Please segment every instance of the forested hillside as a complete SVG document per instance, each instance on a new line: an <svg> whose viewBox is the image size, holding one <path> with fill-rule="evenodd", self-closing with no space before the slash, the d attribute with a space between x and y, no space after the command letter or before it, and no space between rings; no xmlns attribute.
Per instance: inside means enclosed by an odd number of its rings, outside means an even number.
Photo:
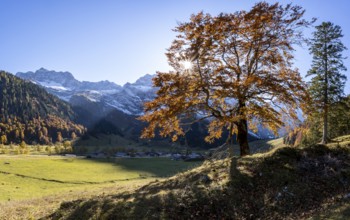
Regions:
<svg viewBox="0 0 350 220"><path fill-rule="evenodd" d="M76 124L72 121L75 116L73 111L69 104L62 101L52 95L47 93L44 89L30 82L25 81L1 70L0 75L0 134L1 136L0 140L1 144L19 143L23 141L30 144L40 143L41 144L47 144L61 141L64 139L69 139L74 138L83 134L85 130L83 126Z"/></svg>

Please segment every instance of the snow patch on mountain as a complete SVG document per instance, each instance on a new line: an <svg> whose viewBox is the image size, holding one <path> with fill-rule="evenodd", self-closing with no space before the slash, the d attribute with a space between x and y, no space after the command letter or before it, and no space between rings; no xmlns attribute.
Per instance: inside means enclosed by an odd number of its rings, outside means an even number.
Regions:
<svg viewBox="0 0 350 220"><path fill-rule="evenodd" d="M133 113L126 109L122 108L124 106L119 103L117 101L115 104L109 103L107 103L107 105L117 109L123 112L124 113L129 115L133 115Z"/></svg>
<svg viewBox="0 0 350 220"><path fill-rule="evenodd" d="M71 102L71 98L74 96L75 101L81 97L91 101L92 102L101 102L105 105L115 108L129 115L143 115L143 104L155 98L156 89L152 87L152 79L155 75L146 74L145 76L141 77L134 83L127 83L123 86L121 86L109 81L92 82L76 80L72 74L68 72L57 72L42 68L34 72L20 72L16 74L20 78L32 81L34 83L40 85L45 88L51 93L66 101Z"/></svg>
<svg viewBox="0 0 350 220"><path fill-rule="evenodd" d="M65 91L72 90L69 88L67 88L62 85L62 84L50 81L39 81L35 82L35 83L45 87L50 88L57 90L61 90Z"/></svg>

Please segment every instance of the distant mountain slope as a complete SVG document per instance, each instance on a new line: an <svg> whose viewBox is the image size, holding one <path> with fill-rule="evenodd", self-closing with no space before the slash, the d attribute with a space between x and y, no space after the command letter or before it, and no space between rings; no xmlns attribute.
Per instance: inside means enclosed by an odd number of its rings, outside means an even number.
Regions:
<svg viewBox="0 0 350 220"><path fill-rule="evenodd" d="M147 101L152 100L155 96L156 89L152 87L152 80L153 76L148 74L140 78L134 83L126 83L123 87L112 82L107 81L93 82L80 81L76 80L72 74L68 72L62 72L50 71L42 68L34 72L20 72L15 75L21 78L32 81L34 83L40 85L46 89L49 93L53 94L66 101L76 102L79 97L83 99L88 99L93 102L101 102L103 105L112 107L129 115L139 115L143 114L143 103ZM72 96L74 100L71 101Z"/></svg>
<svg viewBox="0 0 350 220"><path fill-rule="evenodd" d="M76 80L73 75L69 72L62 72L50 71L42 68L34 72L29 71L24 73L19 72L15 75L21 78L32 81L34 83L42 86L51 93L67 101L74 95L86 92L86 91L91 92L91 94L103 95L117 92L121 90L121 86L109 81L92 82L80 81Z"/></svg>
<svg viewBox="0 0 350 220"><path fill-rule="evenodd" d="M75 79L71 73L51 71L41 68L35 72L17 73L16 75L40 85L52 94L70 102L78 114L78 122L81 123L89 129L89 133L107 133L119 134L135 141L145 141L138 139L145 124L135 119L143 113L143 103L155 99L157 88L152 87L152 81L153 75L147 74L143 76L133 83L126 83L123 87L108 81L94 82L81 82ZM194 124L187 136L187 140L190 146L213 147L223 142L224 139L212 144L205 143L204 138L206 134L205 124ZM250 140L274 137L270 130L260 127L257 134L249 133ZM111 130L105 131L103 124Z"/></svg>
<svg viewBox="0 0 350 220"><path fill-rule="evenodd" d="M0 76L0 143L6 144L11 143L18 143L24 140L27 143L39 143L46 144L64 139L82 135L86 128L71 121L75 118L75 114L69 104L48 93L42 88L30 82L27 82L11 74L1 71Z"/></svg>

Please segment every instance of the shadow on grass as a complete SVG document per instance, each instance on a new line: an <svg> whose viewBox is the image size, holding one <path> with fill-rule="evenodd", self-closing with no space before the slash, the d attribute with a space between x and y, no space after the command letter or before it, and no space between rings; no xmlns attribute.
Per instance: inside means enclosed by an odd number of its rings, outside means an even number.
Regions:
<svg viewBox="0 0 350 220"><path fill-rule="evenodd" d="M329 207L324 211L312 217L312 220L321 220L325 219L342 220L346 220L350 219L350 199L347 200L349 201L345 201L345 202L332 205Z"/></svg>
<svg viewBox="0 0 350 220"><path fill-rule="evenodd" d="M332 204L334 199L350 191L350 165L349 150L343 149L331 149L321 145L316 145L305 149L299 149L287 147L278 149L265 157L258 157L250 156L242 158L236 157L232 158L228 167L223 163L206 164L200 171L186 173L162 182L155 182L143 187L132 193L124 193L107 197L99 197L86 201L78 201L68 205L62 204L61 208L48 218L55 219L78 219L80 213L88 213L83 215L84 219L210 219L295 219L309 217L320 211L323 204ZM216 184L215 176L211 175L211 183L203 183L202 177L220 170L230 173L230 181L224 185ZM342 211L345 216L350 212L349 207Z"/></svg>
<svg viewBox="0 0 350 220"><path fill-rule="evenodd" d="M348 207L344 209L341 213L342 216L347 217L347 219L350 219L350 204L348 204Z"/></svg>
<svg viewBox="0 0 350 220"><path fill-rule="evenodd" d="M321 207L326 204L332 204L333 199L337 198L345 192L349 192L350 188L350 164L346 162L349 161L349 150L344 148L331 149L323 145L316 145L303 149L287 147L278 149L270 156L261 158L257 157L247 157L239 159L233 158L231 165L231 181L229 186L232 198L233 206L238 208L238 216L244 216L244 218L271 218L275 219L284 218L298 218L301 216L320 211Z"/></svg>
<svg viewBox="0 0 350 220"><path fill-rule="evenodd" d="M133 172L138 172L140 178L155 177L161 178L168 177L172 176L178 173L192 169L201 165L203 162L188 162L171 160L170 158L164 158L158 157L160 158L117 158L95 159L87 158L86 160L90 161L94 163L99 163L108 164L122 169L123 170Z"/></svg>

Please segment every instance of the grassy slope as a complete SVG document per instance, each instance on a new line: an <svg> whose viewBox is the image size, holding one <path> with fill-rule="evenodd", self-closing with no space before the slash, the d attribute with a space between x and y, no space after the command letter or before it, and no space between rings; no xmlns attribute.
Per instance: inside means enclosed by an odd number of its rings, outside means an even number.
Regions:
<svg viewBox="0 0 350 220"><path fill-rule="evenodd" d="M283 147L287 146L283 143L283 138L278 138L280 139L264 140L260 140L254 141L249 143L250 149L253 154L259 153L263 153L273 149L277 147ZM239 154L238 148L239 150L238 144L236 147L235 145L236 155L240 155Z"/></svg>
<svg viewBox="0 0 350 220"><path fill-rule="evenodd" d="M345 198L350 191L350 152L348 144L345 142L340 144L326 146L318 145L302 148L279 147L268 152L242 158L237 158L208 162L200 167L160 182L153 182L133 192L116 193L112 196L97 197L62 204L60 208L47 218L52 219L121 219L125 218L140 219L156 219L160 218L171 219L234 218L243 219L262 218L283 219L288 218L299 219L312 217L333 216L344 219L349 217L349 198ZM331 207L331 211L325 211Z"/></svg>

